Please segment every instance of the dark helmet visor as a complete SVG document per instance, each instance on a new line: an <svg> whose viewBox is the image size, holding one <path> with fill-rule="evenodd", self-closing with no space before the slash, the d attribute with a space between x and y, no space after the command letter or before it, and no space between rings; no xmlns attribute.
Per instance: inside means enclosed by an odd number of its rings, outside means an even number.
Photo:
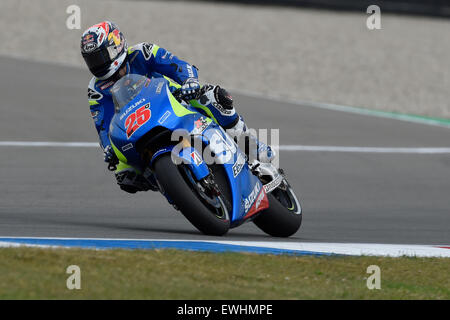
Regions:
<svg viewBox="0 0 450 320"><path fill-rule="evenodd" d="M106 47L103 47L88 53L83 53L82 55L89 69L95 77L102 77L107 73L108 69L112 62L110 56Z"/></svg>

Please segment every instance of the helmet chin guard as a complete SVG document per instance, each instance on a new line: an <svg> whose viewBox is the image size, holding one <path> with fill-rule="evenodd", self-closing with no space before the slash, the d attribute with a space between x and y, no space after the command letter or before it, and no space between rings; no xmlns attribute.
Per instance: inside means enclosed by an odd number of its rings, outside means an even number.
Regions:
<svg viewBox="0 0 450 320"><path fill-rule="evenodd" d="M121 54L113 64L108 72L108 73L103 76L97 77L100 80L105 80L109 78L117 72L121 67L127 55L127 52L125 52Z"/></svg>

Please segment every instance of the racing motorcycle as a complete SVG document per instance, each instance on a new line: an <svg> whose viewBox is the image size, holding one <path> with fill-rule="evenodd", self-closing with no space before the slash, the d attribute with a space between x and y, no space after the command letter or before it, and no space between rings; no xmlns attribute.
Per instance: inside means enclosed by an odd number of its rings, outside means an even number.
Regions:
<svg viewBox="0 0 450 320"><path fill-rule="evenodd" d="M109 130L109 137L113 148L119 160L134 168L155 185L173 207L178 210L200 231L205 234L218 236L226 234L230 228L234 228L248 221L252 221L267 234L278 237L287 237L293 235L300 227L302 219L302 209L299 201L281 169L270 171L278 174L268 174L269 170L264 170L264 166L269 166L273 164L262 164L255 170L248 163L248 155L240 149L238 145L218 124L183 100L179 90L170 91L169 81L163 78L148 78L141 75L129 74L117 81L111 90L115 108L115 112Z"/></svg>

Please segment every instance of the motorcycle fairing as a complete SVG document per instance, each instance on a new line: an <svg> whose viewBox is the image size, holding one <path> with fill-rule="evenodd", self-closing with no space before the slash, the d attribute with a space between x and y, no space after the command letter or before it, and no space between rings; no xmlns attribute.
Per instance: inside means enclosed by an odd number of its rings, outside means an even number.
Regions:
<svg viewBox="0 0 450 320"><path fill-rule="evenodd" d="M160 78L152 78L128 104L115 114L111 122L109 134L114 150L120 154L120 160L140 171L144 170L146 165L135 148L137 141L153 128L158 126L166 128L172 132L178 129L183 129L189 132L196 132L196 121L205 121L205 115L184 106L176 100L169 90L167 80ZM250 170L247 163L242 164L240 159L245 156L220 126L208 118L207 130L202 131L204 141L208 145L215 140L215 146L219 145L218 140L222 140L229 161L224 161L223 166L227 175L229 185L231 190L232 202L231 227L237 226L260 211L268 207L268 199L261 182ZM129 115L147 103L151 114L150 119L140 126L131 136L127 137L125 122ZM195 159L190 156L181 155L183 159L190 162L190 167L197 178L204 176L206 166L205 161L195 163ZM242 166L237 174L232 167L237 165ZM171 151L168 145L160 154ZM188 149L186 155L191 154ZM231 151L232 158L228 157Z"/></svg>

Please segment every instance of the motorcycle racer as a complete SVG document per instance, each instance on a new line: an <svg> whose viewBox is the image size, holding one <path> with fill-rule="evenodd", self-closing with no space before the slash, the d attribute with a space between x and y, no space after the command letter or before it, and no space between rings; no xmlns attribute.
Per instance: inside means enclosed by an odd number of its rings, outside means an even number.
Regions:
<svg viewBox="0 0 450 320"><path fill-rule="evenodd" d="M202 113L214 120L232 136L238 138L248 130L242 118L236 112L231 95L224 89L216 85L207 85L201 86L198 79L198 68L180 59L169 51L154 44L145 42L129 47L125 38L115 23L105 21L88 28L83 34L81 40L81 53L89 69L93 75L88 88L88 96L91 112L104 154L104 161L108 163L108 168L115 171L117 182L122 190L132 193L149 190L158 190L152 175L140 174L132 167L118 160L115 154L108 135L109 126L114 114L114 105L110 90L114 83L126 74L138 74L153 78L165 77L169 82L171 91L180 89L184 99L188 101ZM276 156L269 146L257 142L257 154L258 160L264 163L270 163Z"/></svg>

